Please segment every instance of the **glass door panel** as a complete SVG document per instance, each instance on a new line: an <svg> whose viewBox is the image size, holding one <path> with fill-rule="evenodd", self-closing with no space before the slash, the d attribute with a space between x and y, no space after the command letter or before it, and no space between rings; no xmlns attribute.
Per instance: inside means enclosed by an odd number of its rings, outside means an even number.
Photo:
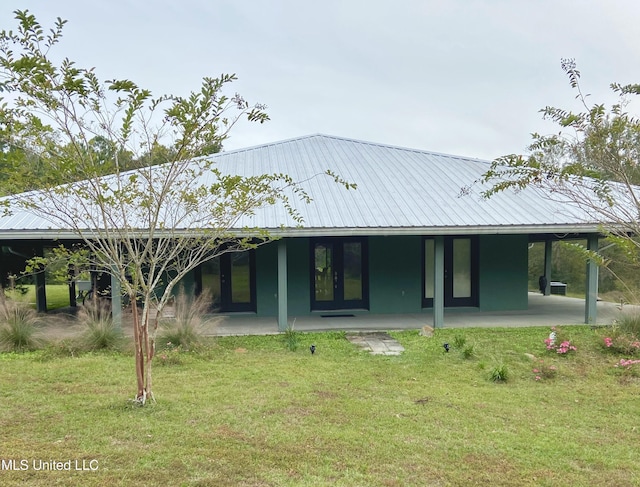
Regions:
<svg viewBox="0 0 640 487"><path fill-rule="evenodd" d="M477 306L477 279L478 274L477 239L466 237L445 237L444 242L444 303L445 307L466 306ZM423 279L424 293L422 301L423 307L432 307L434 295L435 239L427 237L424 241L424 272Z"/></svg>
<svg viewBox="0 0 640 487"><path fill-rule="evenodd" d="M434 296L434 273L435 251L434 239L426 239L424 242L424 254L425 256L424 261L425 265L424 272L424 298L433 300Z"/></svg>
<svg viewBox="0 0 640 487"><path fill-rule="evenodd" d="M467 298L471 297L471 240L468 238L455 238L452 244L452 269L453 273L452 298Z"/></svg>
<svg viewBox="0 0 640 487"><path fill-rule="evenodd" d="M230 266L231 286L231 303L251 303L251 273L249 252L229 254L231 262Z"/></svg>
<svg viewBox="0 0 640 487"><path fill-rule="evenodd" d="M344 301L362 300L363 285L362 266L362 246L361 242L346 242L343 247L343 266L344 288Z"/></svg>
<svg viewBox="0 0 640 487"><path fill-rule="evenodd" d="M313 267L312 272L312 309L325 310L368 308L366 243L365 239L345 238L328 238L315 240L312 245L311 263Z"/></svg>
<svg viewBox="0 0 640 487"><path fill-rule="evenodd" d="M314 273L315 277L314 286L315 301L334 301L334 293L333 246L325 244L316 244L314 250Z"/></svg>
<svg viewBox="0 0 640 487"><path fill-rule="evenodd" d="M255 288L255 255L253 251L245 251L243 252L232 252L223 254L205 263L200 266L199 287L202 291L210 293L212 298L212 308L223 312L236 311L256 311Z"/></svg>
<svg viewBox="0 0 640 487"><path fill-rule="evenodd" d="M203 264L202 263L201 272L202 285L201 287L202 291L210 294L211 298L211 307L217 310L220 306L221 289L220 282L220 258L215 258Z"/></svg>

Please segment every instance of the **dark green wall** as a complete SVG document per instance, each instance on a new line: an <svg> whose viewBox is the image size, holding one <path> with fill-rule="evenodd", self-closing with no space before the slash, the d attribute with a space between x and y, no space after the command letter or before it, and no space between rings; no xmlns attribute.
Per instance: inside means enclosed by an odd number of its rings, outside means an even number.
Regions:
<svg viewBox="0 0 640 487"><path fill-rule="evenodd" d="M297 315L308 315L310 311L309 243L309 238L297 238L295 239L286 239L287 251L288 299L289 315L292 319ZM278 289L277 282L277 254L278 242L273 242L260 247L256 251L256 288L257 316L277 316L278 307L277 296Z"/></svg>
<svg viewBox="0 0 640 487"><path fill-rule="evenodd" d="M415 313L421 311L422 277L422 238L418 236L391 236L387 237L369 237L370 312L375 313Z"/></svg>
<svg viewBox="0 0 640 487"><path fill-rule="evenodd" d="M479 238L479 251L480 255L479 268L479 306L482 311L505 310L518 310L527 309L528 305L528 235L484 235Z"/></svg>
<svg viewBox="0 0 640 487"><path fill-rule="evenodd" d="M421 313L422 277L422 236L381 236L368 238L369 258L369 308L371 313ZM528 236L479 236L479 306L482 311L526 309L528 304L527 288ZM310 314L310 299L311 291L309 238L286 238L287 250L289 318ZM277 316L277 241L260 247L256 251L256 283L257 315L262 316ZM190 276L186 280L190 283L194 282Z"/></svg>
<svg viewBox="0 0 640 487"><path fill-rule="evenodd" d="M420 312L421 306L422 280L421 273L422 264L421 245L422 239L416 235L406 237L372 237L368 239L369 253L369 289L370 313L409 313ZM310 257L309 238L287 239L288 295L289 316L306 315L310 313L311 282L309 261ZM256 255L257 302L258 314L262 316L277 316L277 301L274 297L277 292L277 241L257 249L262 252Z"/></svg>
<svg viewBox="0 0 640 487"><path fill-rule="evenodd" d="M298 238L296 239L287 239L287 259L288 281L288 299L289 317L293 318L297 315L310 315L311 290L309 238Z"/></svg>
<svg viewBox="0 0 640 487"><path fill-rule="evenodd" d="M277 300L277 242L273 242L256 248L256 307L258 316L276 316L278 307Z"/></svg>

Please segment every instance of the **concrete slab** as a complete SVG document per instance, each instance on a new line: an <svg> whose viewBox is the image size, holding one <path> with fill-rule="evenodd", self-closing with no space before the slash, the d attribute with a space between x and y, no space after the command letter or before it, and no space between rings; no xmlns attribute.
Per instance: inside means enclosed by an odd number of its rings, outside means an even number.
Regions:
<svg viewBox="0 0 640 487"><path fill-rule="evenodd" d="M369 333L363 332L364 333L352 334L347 334L346 337L351 343L373 355L387 355L396 356L401 354L405 349L400 343L388 334L383 332L373 332Z"/></svg>
<svg viewBox="0 0 640 487"><path fill-rule="evenodd" d="M528 309L517 311L482 312L475 308L445 308L444 319L444 328L486 327L552 326L584 324L585 302L581 299L555 295L543 296L538 293L530 293L528 299ZM398 330L420 330L425 326L433 326L433 310L425 310L421 313L393 314L373 314L355 311L348 316L325 317L328 313L319 313L301 317L290 316L291 321L295 320L294 328L298 331L305 332L335 331L356 332L364 332ZM213 336L246 335L265 335L278 334L277 317L256 317L254 313L236 313L225 315L210 315L210 320L203 327L202 334ZM597 302L598 315L597 322L600 326L610 324L620 316L620 304L607 302ZM48 316L49 326L58 338L70 336L78 332L75 327L69 325L70 318L65 320L51 312ZM126 334L131 335L131 325L126 317L123 321L123 330ZM623 311L640 312L640 306L625 305Z"/></svg>
<svg viewBox="0 0 640 487"><path fill-rule="evenodd" d="M515 311L480 311L476 308L445 308L444 319L444 328L485 327L552 326L584 324L585 306L584 299L553 295L544 297L538 293L529 293L528 309ZM431 310L425 310L421 313L395 314L371 314L355 311L349 316L322 317L327 313L296 317L290 316L291 321L295 318L295 330L305 332L328 331L376 331L421 329L425 325L433 326L433 314ZM252 313L241 314L220 315L216 326L211 328L211 335L257 335L278 334L277 319L273 317L257 317ZM620 307L617 303L597 302L598 325L610 325L620 314ZM640 311L639 307L626 305L623 310Z"/></svg>

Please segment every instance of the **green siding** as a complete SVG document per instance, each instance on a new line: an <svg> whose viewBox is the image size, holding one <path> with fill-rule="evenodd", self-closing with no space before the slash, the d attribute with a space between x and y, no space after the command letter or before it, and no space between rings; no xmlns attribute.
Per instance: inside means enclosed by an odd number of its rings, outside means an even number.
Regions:
<svg viewBox="0 0 640 487"><path fill-rule="evenodd" d="M297 315L310 315L310 288L309 265L309 240L305 238L297 238L295 239L286 239L287 252L288 304L288 313L290 321ZM256 251L256 284L257 316L277 316L278 311L277 290L277 250L278 242L273 242L260 247Z"/></svg>
<svg viewBox="0 0 640 487"><path fill-rule="evenodd" d="M528 308L528 237L524 235L506 235L499 236L488 235L479 237L479 303L481 311L508 310L522 310Z"/></svg>
<svg viewBox="0 0 640 487"><path fill-rule="evenodd" d="M195 278L194 271L189 271L186 275L180 282L178 286L178 290L181 286L186 294L190 294L195 292ZM174 293L179 291L175 290Z"/></svg>
<svg viewBox="0 0 640 487"><path fill-rule="evenodd" d="M421 311L422 277L422 237L416 236L391 236L387 237L369 237L369 285L370 309L371 313L416 313Z"/></svg>
<svg viewBox="0 0 640 487"><path fill-rule="evenodd" d="M376 314L393 313L421 313L423 268L422 243L424 239L420 236L368 237L369 267L369 311ZM528 236L479 236L479 306L482 311L526 309L528 303L527 288ZM310 314L311 291L309 238L287 238L288 293L289 319ZM256 294L257 316L277 316L277 241L260 247L256 251ZM183 281L186 291L193 287L193 273L189 274Z"/></svg>
<svg viewBox="0 0 640 487"><path fill-rule="evenodd" d="M296 315L309 315L311 306L311 294L310 259L309 238L296 238L294 239L287 239L288 294L289 319L293 320Z"/></svg>
<svg viewBox="0 0 640 487"><path fill-rule="evenodd" d="M278 303L277 302L277 243L271 243L258 247L256 251L256 312L258 316L277 316Z"/></svg>

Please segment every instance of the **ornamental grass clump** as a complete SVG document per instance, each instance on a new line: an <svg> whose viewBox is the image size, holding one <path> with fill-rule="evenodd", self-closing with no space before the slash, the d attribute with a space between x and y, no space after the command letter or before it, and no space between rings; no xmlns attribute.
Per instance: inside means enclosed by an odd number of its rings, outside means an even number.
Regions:
<svg viewBox="0 0 640 487"><path fill-rule="evenodd" d="M473 344L467 344L461 349L460 354L463 359L471 359L476 355L475 350L475 348Z"/></svg>
<svg viewBox="0 0 640 487"><path fill-rule="evenodd" d="M498 383L506 382L509 380L510 374L509 370L507 366L502 360L496 361L489 371L489 375L488 377L490 381Z"/></svg>
<svg viewBox="0 0 640 487"><path fill-rule="evenodd" d="M218 318L208 317L213 296L205 290L197 296L187 295L181 286L174 300L174 318L160 318L161 335L158 344L166 343L169 350L177 347L181 350L186 351L196 348L201 345L205 330L210 325L214 325Z"/></svg>
<svg viewBox="0 0 640 487"><path fill-rule="evenodd" d="M636 313L626 313L621 315L614 325L607 329L603 337L602 346L606 351L611 353L629 356L635 356L640 355L640 315Z"/></svg>
<svg viewBox="0 0 640 487"><path fill-rule="evenodd" d="M78 312L78 321L83 324L86 328L80 339L82 348L90 350L115 350L119 349L125 339L122 330L114 321L112 317L110 302L103 300L93 300L82 306Z"/></svg>
<svg viewBox="0 0 640 487"><path fill-rule="evenodd" d="M43 341L38 335L41 323L37 312L26 303L9 299L4 296L4 292L0 287L0 348L5 351L15 351L19 352L33 350L42 347Z"/></svg>
<svg viewBox="0 0 640 487"><path fill-rule="evenodd" d="M289 323L283 335L284 341L286 346L288 350L294 352L298 349L300 342L300 333L294 329L295 324L295 320L291 323Z"/></svg>
<svg viewBox="0 0 640 487"><path fill-rule="evenodd" d="M640 313L627 312L622 314L617 321L617 326L622 334L627 335L636 339L640 339Z"/></svg>

